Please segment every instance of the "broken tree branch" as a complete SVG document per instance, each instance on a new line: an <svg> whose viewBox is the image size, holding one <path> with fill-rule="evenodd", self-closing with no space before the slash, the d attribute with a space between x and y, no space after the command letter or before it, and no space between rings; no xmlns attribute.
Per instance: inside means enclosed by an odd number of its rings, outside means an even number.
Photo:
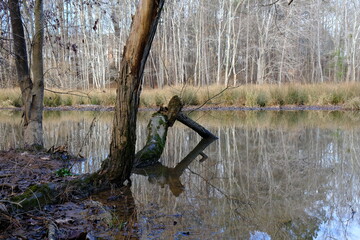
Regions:
<svg viewBox="0 0 360 240"><path fill-rule="evenodd" d="M177 116L176 120L180 121L182 123L188 127L192 129L196 132L202 137L205 138L209 138L216 139L218 138L205 128L196 122L194 121L184 114L180 112Z"/></svg>

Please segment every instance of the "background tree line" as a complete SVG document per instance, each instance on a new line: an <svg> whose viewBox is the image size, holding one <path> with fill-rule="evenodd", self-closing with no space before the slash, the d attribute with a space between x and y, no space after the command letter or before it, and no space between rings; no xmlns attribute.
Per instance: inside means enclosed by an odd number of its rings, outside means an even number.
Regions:
<svg viewBox="0 0 360 240"><path fill-rule="evenodd" d="M288 7L288 0L183 0L181 1L168 1L165 6L149 59L145 70L144 81L145 86L154 87L186 84L200 86L215 84L231 85L272 83L279 84L290 82L305 83L358 81L360 72L359 63L360 0L296 0ZM43 53L44 63L44 78L46 87L57 88L75 88L82 89L110 87L118 72L122 54L122 49L129 31L132 15L135 11L137 0L80 0L52 0L44 2L44 13L46 22ZM10 19L6 1L1 1L0 6L0 88L16 86L16 70L14 61ZM22 1L21 7L29 55L31 55L34 32L34 0Z"/></svg>

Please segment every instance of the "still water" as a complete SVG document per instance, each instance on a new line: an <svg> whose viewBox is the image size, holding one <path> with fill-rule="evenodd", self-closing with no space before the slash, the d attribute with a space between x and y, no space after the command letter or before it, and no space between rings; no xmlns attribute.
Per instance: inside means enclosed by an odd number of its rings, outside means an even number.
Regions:
<svg viewBox="0 0 360 240"><path fill-rule="evenodd" d="M359 215L360 181L360 113L355 112L301 111L289 111L285 112L271 111L264 112L258 111L218 111L194 113L192 117L220 138L211 144L203 152L209 157L205 160L200 156L194 159L187 156L201 140L197 134L179 123L170 129L166 148L161 160L161 174L154 173L147 176L134 174L132 190L136 205L139 230L142 239L337 239L360 239L360 219ZM74 166L73 171L79 173L96 171L108 152L113 113L103 112L46 112L44 126L46 147L57 146L67 144L71 153L84 155L88 160ZM20 113L0 110L0 149L6 149L22 146L19 129ZM138 136L137 149L145 144L147 122L152 114L140 112L137 132Z"/></svg>

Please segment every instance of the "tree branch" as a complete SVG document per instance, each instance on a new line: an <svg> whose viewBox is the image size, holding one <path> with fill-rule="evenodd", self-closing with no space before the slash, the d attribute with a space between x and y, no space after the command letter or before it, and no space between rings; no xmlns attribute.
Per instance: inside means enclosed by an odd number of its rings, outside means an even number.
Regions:
<svg viewBox="0 0 360 240"><path fill-rule="evenodd" d="M90 94L82 93L85 95L81 95L79 94L73 93L74 91L61 92L48 89L45 89L45 91L51 92L53 93L67 95L71 95L81 97L86 97L90 99L92 98L88 95Z"/></svg>

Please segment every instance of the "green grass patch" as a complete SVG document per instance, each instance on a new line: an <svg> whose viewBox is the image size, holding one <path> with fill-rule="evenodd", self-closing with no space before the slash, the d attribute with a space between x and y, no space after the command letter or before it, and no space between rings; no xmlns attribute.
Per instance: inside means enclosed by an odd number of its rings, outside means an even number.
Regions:
<svg viewBox="0 0 360 240"><path fill-rule="evenodd" d="M291 87L289 89L285 99L286 99L286 104L295 105L305 105L308 101L309 96L307 95L303 89L295 88Z"/></svg>
<svg viewBox="0 0 360 240"><path fill-rule="evenodd" d="M45 96L44 99L44 106L49 107L57 107L62 105L61 99L60 95L56 94L54 94L50 96Z"/></svg>
<svg viewBox="0 0 360 240"><path fill-rule="evenodd" d="M92 96L91 98L90 96L90 103L93 105L101 105L101 99L100 98L96 96Z"/></svg>

